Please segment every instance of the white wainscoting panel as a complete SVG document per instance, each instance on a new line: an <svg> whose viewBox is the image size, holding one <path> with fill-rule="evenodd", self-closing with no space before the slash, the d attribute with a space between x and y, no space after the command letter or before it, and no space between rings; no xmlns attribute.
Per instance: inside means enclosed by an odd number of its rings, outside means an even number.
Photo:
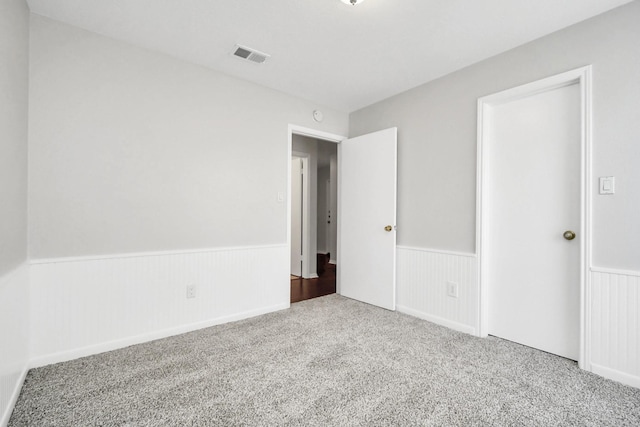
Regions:
<svg viewBox="0 0 640 427"><path fill-rule="evenodd" d="M214 325L287 308L290 300L289 259L286 245L127 255L96 258L60 259L31 261L31 344L32 366L42 366ZM187 285L196 285L196 298L187 298Z"/></svg>
<svg viewBox="0 0 640 427"><path fill-rule="evenodd" d="M592 268L591 281L591 364L593 372L608 378L636 387L640 387L640 272L621 271L597 268Z"/></svg>
<svg viewBox="0 0 640 427"><path fill-rule="evenodd" d="M410 247L398 246L397 251L397 310L456 330L471 334L476 334L477 328L478 294L477 273L477 258L472 254L465 254ZM458 284L458 297L454 298L447 295L447 282L453 282Z"/></svg>
<svg viewBox="0 0 640 427"><path fill-rule="evenodd" d="M27 264L23 264L0 278L0 393L0 427L7 424L27 372L29 357L29 273Z"/></svg>

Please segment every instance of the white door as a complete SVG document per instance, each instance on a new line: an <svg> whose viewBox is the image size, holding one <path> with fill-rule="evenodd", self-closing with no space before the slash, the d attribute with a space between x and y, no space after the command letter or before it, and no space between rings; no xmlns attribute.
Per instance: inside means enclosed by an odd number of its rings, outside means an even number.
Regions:
<svg viewBox="0 0 640 427"><path fill-rule="evenodd" d="M297 276L302 276L302 243L303 235L302 231L303 227L303 192L302 159L297 157L292 157L291 162L291 253L291 274Z"/></svg>
<svg viewBox="0 0 640 427"><path fill-rule="evenodd" d="M486 147L488 172L487 181L489 211L488 228L488 333L493 335L575 360L579 357L580 305L580 212L581 116L580 89L578 83L491 107L490 113L490 144ZM563 235L566 231L573 231L577 236L572 240L567 240Z"/></svg>
<svg viewBox="0 0 640 427"><path fill-rule="evenodd" d="M339 291L342 295L390 310L395 310L396 200L396 128L392 128L340 142L338 159L339 163L338 226L338 246L339 264L337 270Z"/></svg>

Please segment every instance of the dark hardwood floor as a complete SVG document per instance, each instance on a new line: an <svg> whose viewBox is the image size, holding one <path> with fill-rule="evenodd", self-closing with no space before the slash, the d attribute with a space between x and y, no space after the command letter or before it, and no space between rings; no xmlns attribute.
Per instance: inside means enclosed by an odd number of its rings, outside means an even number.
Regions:
<svg viewBox="0 0 640 427"><path fill-rule="evenodd" d="M292 276L291 281L291 303L297 302L322 296L334 293L336 292L336 265L329 263L329 255L318 254L318 268L317 272L319 276L317 279L306 279L299 277Z"/></svg>

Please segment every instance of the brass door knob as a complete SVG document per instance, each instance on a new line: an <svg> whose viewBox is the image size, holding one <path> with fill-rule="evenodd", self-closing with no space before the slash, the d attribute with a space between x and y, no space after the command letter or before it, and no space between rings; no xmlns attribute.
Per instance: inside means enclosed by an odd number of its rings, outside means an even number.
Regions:
<svg viewBox="0 0 640 427"><path fill-rule="evenodd" d="M384 229L386 230L384 231L390 232L394 229L393 228L391 225L387 225Z"/></svg>
<svg viewBox="0 0 640 427"><path fill-rule="evenodd" d="M576 236L575 232L571 231L572 230L568 230L563 233L563 237L567 240L573 240Z"/></svg>

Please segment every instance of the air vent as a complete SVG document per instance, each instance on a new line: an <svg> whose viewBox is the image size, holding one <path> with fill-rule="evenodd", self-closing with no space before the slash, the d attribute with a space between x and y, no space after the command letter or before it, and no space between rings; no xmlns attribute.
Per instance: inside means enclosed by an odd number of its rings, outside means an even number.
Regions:
<svg viewBox="0 0 640 427"><path fill-rule="evenodd" d="M235 49L233 54L238 57L244 59L260 64L265 62L270 56L270 55L260 52L254 49L239 45L235 45Z"/></svg>

